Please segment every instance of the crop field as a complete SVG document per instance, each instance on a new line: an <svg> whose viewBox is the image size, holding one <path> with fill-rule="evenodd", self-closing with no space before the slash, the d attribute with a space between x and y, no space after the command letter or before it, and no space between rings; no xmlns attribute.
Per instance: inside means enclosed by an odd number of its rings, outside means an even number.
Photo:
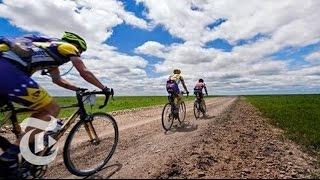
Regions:
<svg viewBox="0 0 320 180"><path fill-rule="evenodd" d="M139 108L144 107L159 105L167 103L167 96L116 96L113 101L110 97L110 99L108 104L106 108L100 109L99 110L98 106L103 104L104 97L97 97L95 105L91 107L90 105L86 105L86 110L89 112L96 112L98 111L109 112L127 109ZM61 107L62 106L66 106L74 104L77 102L75 97L55 97L55 99ZM59 115L60 118L64 118L68 117L74 112L76 108L62 108ZM20 114L17 118L21 121L29 115L27 114ZM190 101L194 99L194 98L195 97L192 96L188 97L184 97L185 102L186 101ZM0 121L2 121L3 114L2 116L0 113Z"/></svg>
<svg viewBox="0 0 320 180"><path fill-rule="evenodd" d="M291 139L305 146L305 147L320 151L320 107L319 109L320 101L320 95L273 95L271 96L246 96L247 100L255 106L266 116L272 119L272 123L285 130L286 135Z"/></svg>
<svg viewBox="0 0 320 180"><path fill-rule="evenodd" d="M128 109L138 108L151 106L164 104L168 101L166 96L120 96L118 97L114 97L114 100L110 99L108 103L107 107L103 108L102 110L105 111L109 112L121 110ZM75 104L77 100L73 97L57 97L56 100L60 105L66 105ZM92 110L90 105L86 105L86 110L94 112L101 111L98 107L98 106L103 104L104 97L97 97L96 104L92 108ZM74 108L69 108L67 109L62 109L60 113L60 117L66 117L71 115L71 113L76 109Z"/></svg>

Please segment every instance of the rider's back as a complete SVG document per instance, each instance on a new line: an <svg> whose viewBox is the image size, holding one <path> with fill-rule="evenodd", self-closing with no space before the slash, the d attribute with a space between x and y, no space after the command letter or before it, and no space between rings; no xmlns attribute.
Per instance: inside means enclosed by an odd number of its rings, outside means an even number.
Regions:
<svg viewBox="0 0 320 180"><path fill-rule="evenodd" d="M202 92L202 89L206 86L204 82L197 82L194 88L196 90L201 90Z"/></svg>
<svg viewBox="0 0 320 180"><path fill-rule="evenodd" d="M4 58L16 65L23 71L30 75L36 71L42 69L59 66L65 63L70 61L70 56L79 56L79 50L73 45L69 43L62 41L58 39L34 35L27 36L12 38L0 38L0 57Z"/></svg>

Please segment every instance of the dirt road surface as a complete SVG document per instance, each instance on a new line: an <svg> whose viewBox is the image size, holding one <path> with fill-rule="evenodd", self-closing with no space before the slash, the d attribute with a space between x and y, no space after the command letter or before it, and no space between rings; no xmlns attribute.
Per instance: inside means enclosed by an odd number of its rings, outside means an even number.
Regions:
<svg viewBox="0 0 320 180"><path fill-rule="evenodd" d="M315 158L302 152L296 144L282 137L284 132L268 124L266 119L262 118L255 108L236 97L219 97L206 100L209 118L196 120L192 112L193 102L187 102L187 116L185 125L175 125L171 131L165 133L161 124L162 106L141 109L113 114L119 126L120 138L116 152L104 169L89 178L260 178L305 178L316 177L319 172ZM63 165L61 153L53 163L49 165L49 169L44 178L80 178L69 173ZM85 157L81 149L75 152Z"/></svg>

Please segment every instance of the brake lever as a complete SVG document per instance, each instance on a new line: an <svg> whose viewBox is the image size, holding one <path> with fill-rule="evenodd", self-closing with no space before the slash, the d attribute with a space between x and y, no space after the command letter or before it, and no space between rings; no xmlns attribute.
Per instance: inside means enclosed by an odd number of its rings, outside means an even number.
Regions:
<svg viewBox="0 0 320 180"><path fill-rule="evenodd" d="M100 105L99 108L100 109L104 108L107 104L108 100L108 98L106 98L103 105Z"/></svg>
<svg viewBox="0 0 320 180"><path fill-rule="evenodd" d="M110 95L111 95L112 100L114 100L113 95L114 97L114 92L112 88L111 87L111 92L109 93L111 94L106 95L106 97L103 105L99 106L99 109L101 109L106 106L109 100Z"/></svg>

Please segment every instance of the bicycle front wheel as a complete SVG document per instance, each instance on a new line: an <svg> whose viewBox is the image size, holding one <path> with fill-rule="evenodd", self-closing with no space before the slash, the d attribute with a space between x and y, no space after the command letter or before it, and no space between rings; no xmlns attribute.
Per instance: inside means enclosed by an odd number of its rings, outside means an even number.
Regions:
<svg viewBox="0 0 320 180"><path fill-rule="evenodd" d="M186 115L186 107L185 102L183 102L180 104L179 111L179 116L178 120L180 123L184 122Z"/></svg>
<svg viewBox="0 0 320 180"><path fill-rule="evenodd" d="M88 176L93 174L102 169L105 165L111 158L115 151L118 142L119 134L117 124L113 117L105 113L95 113L92 115L88 116L89 120L80 121L73 127L68 136L65 145L63 154L64 162L68 170L73 174L79 176Z"/></svg>
<svg viewBox="0 0 320 180"><path fill-rule="evenodd" d="M169 131L173 123L174 116L172 112L171 105L172 104L168 103L164 106L162 113L162 124L163 128L167 131Z"/></svg>
<svg viewBox="0 0 320 180"><path fill-rule="evenodd" d="M202 105L202 108L203 114L206 114L207 110L205 102L205 100Z"/></svg>

